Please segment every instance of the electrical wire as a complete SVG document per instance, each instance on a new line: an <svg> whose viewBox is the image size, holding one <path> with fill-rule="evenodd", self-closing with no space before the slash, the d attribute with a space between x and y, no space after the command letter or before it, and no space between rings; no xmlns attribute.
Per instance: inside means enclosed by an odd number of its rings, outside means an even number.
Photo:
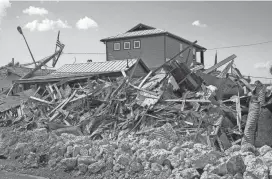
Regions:
<svg viewBox="0 0 272 179"><path fill-rule="evenodd" d="M272 78L264 77L263 77L249 76L243 75L245 77L257 78L262 79L271 79L272 81Z"/></svg>
<svg viewBox="0 0 272 179"><path fill-rule="evenodd" d="M88 53L62 53L65 54L94 54L98 55L103 54L107 54L105 53L90 53L86 52Z"/></svg>
<svg viewBox="0 0 272 179"><path fill-rule="evenodd" d="M252 46L264 44L268 43L272 43L272 41L264 41L266 42L262 42L250 44L239 45L231 46L221 47L208 49L206 50L211 50L224 49L228 48L243 47Z"/></svg>

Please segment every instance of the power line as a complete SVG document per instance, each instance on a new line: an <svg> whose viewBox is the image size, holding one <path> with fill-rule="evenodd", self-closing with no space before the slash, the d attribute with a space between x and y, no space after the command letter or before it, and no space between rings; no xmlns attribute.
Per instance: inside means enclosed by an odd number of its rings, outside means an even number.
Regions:
<svg viewBox="0 0 272 179"><path fill-rule="evenodd" d="M103 54L107 54L105 53L91 53L85 52L87 53L62 53L65 54L70 54L68 55L73 54L98 54L96 55Z"/></svg>
<svg viewBox="0 0 272 179"><path fill-rule="evenodd" d="M231 46L221 47L208 49L206 50L211 50L224 49L229 48L242 47L251 46L264 44L268 43L272 43L272 41L265 41L267 42L262 42L250 44L239 45Z"/></svg>
<svg viewBox="0 0 272 179"><path fill-rule="evenodd" d="M272 79L272 78L264 77L260 77L250 76L242 75L245 77L249 77L263 79Z"/></svg>

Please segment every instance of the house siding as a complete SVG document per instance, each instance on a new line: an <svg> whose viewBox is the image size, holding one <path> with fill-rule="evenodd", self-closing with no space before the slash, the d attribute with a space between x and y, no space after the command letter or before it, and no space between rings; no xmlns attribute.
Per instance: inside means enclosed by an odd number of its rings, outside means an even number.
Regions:
<svg viewBox="0 0 272 179"><path fill-rule="evenodd" d="M153 67L157 67L165 62L164 45L164 37L165 36L161 35L160 36L156 36L126 39L127 40L110 41L106 43L107 60L119 60L135 58L141 58L144 62L149 68ZM139 49L133 49L133 41L136 40L140 40L141 42L141 48ZM120 41L121 45L121 49L118 51L114 51L113 46L114 42L115 43ZM129 42L131 43L131 47L129 50L125 50L123 44L124 46L124 42Z"/></svg>
<svg viewBox="0 0 272 179"><path fill-rule="evenodd" d="M178 40L168 36L166 36L166 58L168 58L170 59L180 52L180 44L182 44L183 48L184 49L189 46L189 45L184 42ZM183 57L179 56L176 57L176 61L177 60L181 62L186 62L187 57L188 57L188 63L193 61L193 52L191 49L190 54L189 53L189 51L190 50L186 50L183 54ZM197 50L195 51L201 50L194 47ZM189 57L188 56L188 53L189 55Z"/></svg>

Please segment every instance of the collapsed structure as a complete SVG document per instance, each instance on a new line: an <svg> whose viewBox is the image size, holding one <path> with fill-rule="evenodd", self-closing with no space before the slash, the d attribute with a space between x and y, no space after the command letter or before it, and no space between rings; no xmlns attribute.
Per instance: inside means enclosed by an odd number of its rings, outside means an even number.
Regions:
<svg viewBox="0 0 272 179"><path fill-rule="evenodd" d="M236 55L232 55L224 60L207 69L200 63L195 63L190 66L175 59L179 55L190 49L197 42L194 42L158 67L151 70L146 66L143 59L129 59L103 62L99 63L93 62L82 64L66 65L48 75L29 78L30 76L14 81L16 85L21 84L28 90L29 97L25 98L20 105L10 107L8 111L4 109L1 122L2 126L12 126L18 131L36 135L34 131L61 139L65 140L65 148L61 149L60 153L51 153L51 148L41 150L37 145L33 156L39 157L38 165L42 162L56 168L63 167L70 170L79 170L81 174L100 174L109 169L104 160L109 159L102 154L119 148L112 147L100 152L93 152L97 140L113 146L113 141L128 140L133 136L137 137L144 144L145 137L162 141L161 145L167 145L165 149L172 151L175 145L184 145L188 141L205 145L212 151L228 152L235 149L237 145L247 145L253 148L272 144L269 134L270 134L271 98L271 91L267 91L265 86L258 82L254 85L250 84L248 79L244 78L237 68L233 66ZM166 161L170 160L168 168L172 170L179 167L164 152L161 156L157 153L149 160L153 174L157 177L162 173ZM118 170L112 166L109 170L119 171L127 165L133 168L133 176L144 170L143 161L134 160L130 164L129 157L119 154L115 161L120 165ZM200 164L198 159L186 167L193 169L185 171L184 178L191 173L190 178L201 175L199 169L203 170L208 163ZM10 155L25 161L28 154L24 155L21 148L17 146L13 153L6 149L11 146L1 146L5 156ZM219 176L230 174L234 175L245 173L244 163L242 168L229 169L225 172L212 171ZM133 150L127 143L120 145L122 152L136 154L139 149ZM237 155L235 159L228 159L229 162L241 160ZM209 157L217 158L218 154L209 153ZM79 141L80 144L73 142L69 142L69 138ZM216 70L223 65L227 66L221 71ZM14 107L19 109L20 114L13 111ZM44 142L52 138L47 136ZM53 160L56 154L59 160ZM171 178L171 171L166 178ZM47 159L39 160L46 155ZM30 145L24 143L25 147Z"/></svg>

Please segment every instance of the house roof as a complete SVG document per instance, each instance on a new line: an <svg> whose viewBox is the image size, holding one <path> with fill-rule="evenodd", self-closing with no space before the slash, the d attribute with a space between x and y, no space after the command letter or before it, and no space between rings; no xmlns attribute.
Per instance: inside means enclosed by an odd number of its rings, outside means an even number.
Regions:
<svg viewBox="0 0 272 179"><path fill-rule="evenodd" d="M21 77L25 75L31 71L32 69L33 71L33 68L19 67L12 67L4 66L6 67L1 67L1 69L5 69L12 73L13 73ZM42 69L40 69L38 70L34 73L34 76L42 76L47 75L53 72L54 71L56 70Z"/></svg>
<svg viewBox="0 0 272 179"><path fill-rule="evenodd" d="M141 30L147 30L156 29L154 27L148 26L144 24L140 23L139 24L135 26L126 32L131 32Z"/></svg>
<svg viewBox="0 0 272 179"><path fill-rule="evenodd" d="M141 37L157 35L166 35L171 37L180 41L182 41L188 44L191 44L192 42L183 38L173 34L165 30L159 29L149 26L145 25L140 23L131 29L124 33L123 33L113 36L99 40L102 42L105 42L113 40L118 40L130 38ZM206 50L207 49L199 45L195 44L194 46L200 49ZM140 30L141 28L145 30Z"/></svg>
<svg viewBox="0 0 272 179"><path fill-rule="evenodd" d="M141 59L124 59L126 60L117 60L101 62L78 63L76 64L67 64L61 67L54 72L46 76L37 76L32 78L16 80L17 83L21 83L33 81L47 80L51 80L63 78L80 77L84 77L94 75L112 73L117 72L121 72L122 70L126 71L132 68L136 63L139 60L139 62L146 71L149 72L149 69L144 63Z"/></svg>

